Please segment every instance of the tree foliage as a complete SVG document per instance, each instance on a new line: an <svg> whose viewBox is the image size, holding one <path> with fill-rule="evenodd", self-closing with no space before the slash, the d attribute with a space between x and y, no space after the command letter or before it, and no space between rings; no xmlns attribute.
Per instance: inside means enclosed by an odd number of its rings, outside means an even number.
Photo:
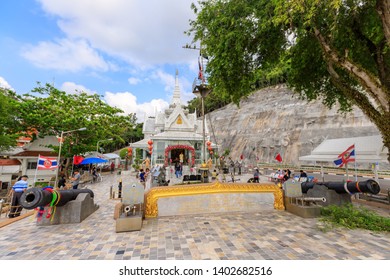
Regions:
<svg viewBox="0 0 390 280"><path fill-rule="evenodd" d="M97 142L100 141L99 146L108 146L114 143L121 143L124 145L128 141L129 131L135 127L136 117L134 114L124 115L122 110L110 106L100 99L100 96L96 94L79 93L71 94L59 90L48 84L43 86L39 85L29 94L19 96L18 111L23 122L23 127L24 131L35 129L39 132L39 136L52 135L60 136L62 132L66 132L86 127L86 130L66 133L64 135L61 154L65 157L69 157L91 151L95 151L97 146ZM112 137L113 141L101 141ZM53 147L55 150L59 147Z"/></svg>
<svg viewBox="0 0 390 280"><path fill-rule="evenodd" d="M231 100L218 93L217 91L212 91L204 100L205 114L207 113L223 107L230 103L232 101ZM197 112L197 116L200 117L201 115L201 99L199 98L194 98L188 102L188 104L186 108L188 109L190 113Z"/></svg>
<svg viewBox="0 0 390 280"><path fill-rule="evenodd" d="M390 2L386 0L259 0L214 0L200 1L192 6L197 16L188 33L194 36L194 41L200 40L205 53L209 58L207 69L211 86L220 93L231 98L236 102L253 91L266 76L283 78L291 88L309 100L320 99L329 107L337 103L342 111L350 110L352 105L357 105L379 129L383 137L385 146L390 148Z"/></svg>
<svg viewBox="0 0 390 280"><path fill-rule="evenodd" d="M18 113L16 108L15 94L11 90L0 88L0 151L4 151L8 150L12 147L16 146L16 140L19 135L19 127L20 121L18 117Z"/></svg>

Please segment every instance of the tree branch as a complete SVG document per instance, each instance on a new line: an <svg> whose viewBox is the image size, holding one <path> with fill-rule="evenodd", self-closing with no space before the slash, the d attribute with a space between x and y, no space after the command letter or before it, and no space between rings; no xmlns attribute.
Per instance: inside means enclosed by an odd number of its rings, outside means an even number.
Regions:
<svg viewBox="0 0 390 280"><path fill-rule="evenodd" d="M376 9L382 21L383 29L384 29L384 33L387 43L388 46L390 46L390 1L386 0L378 0L376 5Z"/></svg>
<svg viewBox="0 0 390 280"><path fill-rule="evenodd" d="M331 77L332 83L346 95L349 99L353 101L354 105L360 108L369 119L379 127L382 126L382 114L378 111L377 111L368 98L368 97L358 90L350 87L351 86L343 82L338 74L333 67L332 61L327 64L328 71Z"/></svg>
<svg viewBox="0 0 390 280"><path fill-rule="evenodd" d="M349 73L353 77L359 81L359 82L369 95L371 97L374 99L381 111L385 112L389 112L389 105L387 99L388 94L385 90L385 87L381 86L378 79L373 77L363 69L359 66L355 64L351 61L343 57L340 57L334 49L330 46L317 28L314 28L314 34L319 42L322 48L327 59L334 63Z"/></svg>

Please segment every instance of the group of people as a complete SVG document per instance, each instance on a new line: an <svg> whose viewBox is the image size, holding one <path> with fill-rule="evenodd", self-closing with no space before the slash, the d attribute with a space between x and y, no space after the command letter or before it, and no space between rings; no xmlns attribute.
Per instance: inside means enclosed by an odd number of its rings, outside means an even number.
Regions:
<svg viewBox="0 0 390 280"><path fill-rule="evenodd" d="M144 169L140 169L139 172L138 176L141 183L143 184L145 191L149 190L151 188L152 176L152 175L149 168L146 168L144 172Z"/></svg>
<svg viewBox="0 0 390 280"><path fill-rule="evenodd" d="M75 170L73 173L73 176L70 176L69 179L71 182L72 189L77 189L80 181L81 176L79 170ZM60 189L64 189L66 186L66 176L63 174L61 174L58 183L57 187Z"/></svg>
<svg viewBox="0 0 390 280"><path fill-rule="evenodd" d="M230 156L228 159L228 168L229 172L233 177L235 174L237 169L238 175L240 175L242 174L242 167L243 163L241 159L234 161ZM227 168L225 166L225 159L223 155L220 159L220 161L221 169Z"/></svg>

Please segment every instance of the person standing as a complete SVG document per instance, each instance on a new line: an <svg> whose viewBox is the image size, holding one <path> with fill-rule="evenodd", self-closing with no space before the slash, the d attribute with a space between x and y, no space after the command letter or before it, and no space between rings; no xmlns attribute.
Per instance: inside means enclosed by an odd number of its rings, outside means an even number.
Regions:
<svg viewBox="0 0 390 280"><path fill-rule="evenodd" d="M111 174L113 174L115 169L115 165L114 162L111 162L110 169L111 167Z"/></svg>
<svg viewBox="0 0 390 280"><path fill-rule="evenodd" d="M144 176L145 180L144 188L146 192L147 191L151 188L152 173L151 175L151 173L149 169L150 168L146 168L146 171Z"/></svg>
<svg viewBox="0 0 390 280"><path fill-rule="evenodd" d="M11 207L10 212L8 216L10 218L14 218L20 216L21 210L22 212L22 208L20 205L20 199L22 195L26 190L28 186L27 179L28 181L28 176L26 175L22 175L14 185L12 188L12 196Z"/></svg>
<svg viewBox="0 0 390 280"><path fill-rule="evenodd" d="M81 176L78 170L75 170L74 173L73 177L70 177L70 179L72 182L72 187L73 189L77 189L80 181Z"/></svg>
<svg viewBox="0 0 390 280"><path fill-rule="evenodd" d="M307 180L307 174L302 170L300 170L300 175L298 181L301 182L306 182Z"/></svg>
<svg viewBox="0 0 390 280"><path fill-rule="evenodd" d="M254 177L253 182L255 183L259 183L259 178L260 174L258 168L255 168L254 171L254 175L253 175Z"/></svg>
<svg viewBox="0 0 390 280"><path fill-rule="evenodd" d="M140 182L144 184L145 182L145 171L142 169L140 169L139 176Z"/></svg>
<svg viewBox="0 0 390 280"><path fill-rule="evenodd" d="M229 173L234 176L235 174L235 166L234 162L230 156L229 159Z"/></svg>
<svg viewBox="0 0 390 280"><path fill-rule="evenodd" d="M238 175L241 175L242 173L242 162L243 164L241 157L240 160L237 161L238 173Z"/></svg>
<svg viewBox="0 0 390 280"><path fill-rule="evenodd" d="M176 178L179 178L180 174L180 164L181 163L177 162L175 164L175 172Z"/></svg>
<svg viewBox="0 0 390 280"><path fill-rule="evenodd" d="M62 174L59 180L58 184L58 188L61 189L65 188L66 184L66 181L65 176L66 175Z"/></svg>

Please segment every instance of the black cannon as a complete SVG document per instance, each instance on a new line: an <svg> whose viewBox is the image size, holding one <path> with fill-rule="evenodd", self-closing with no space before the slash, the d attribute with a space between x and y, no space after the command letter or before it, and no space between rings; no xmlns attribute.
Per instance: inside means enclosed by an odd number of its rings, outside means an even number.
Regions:
<svg viewBox="0 0 390 280"><path fill-rule="evenodd" d="M348 192L346 190L344 184L344 182L303 182L301 183L302 193L305 193L315 185L322 185L337 192L337 193L365 193L378 194L380 191L380 187L378 183L374 180L366 180L368 181L354 182L348 182L347 184L347 188Z"/></svg>
<svg viewBox="0 0 390 280"><path fill-rule="evenodd" d="M54 191L46 189L36 188L31 188L26 190L22 195L20 201L21 206L26 209L33 209L37 207L42 207L46 206L50 204L57 206L62 206L70 201L75 200L80 193L89 193L92 199L94 195L93 191L88 189L82 189L60 190Z"/></svg>

